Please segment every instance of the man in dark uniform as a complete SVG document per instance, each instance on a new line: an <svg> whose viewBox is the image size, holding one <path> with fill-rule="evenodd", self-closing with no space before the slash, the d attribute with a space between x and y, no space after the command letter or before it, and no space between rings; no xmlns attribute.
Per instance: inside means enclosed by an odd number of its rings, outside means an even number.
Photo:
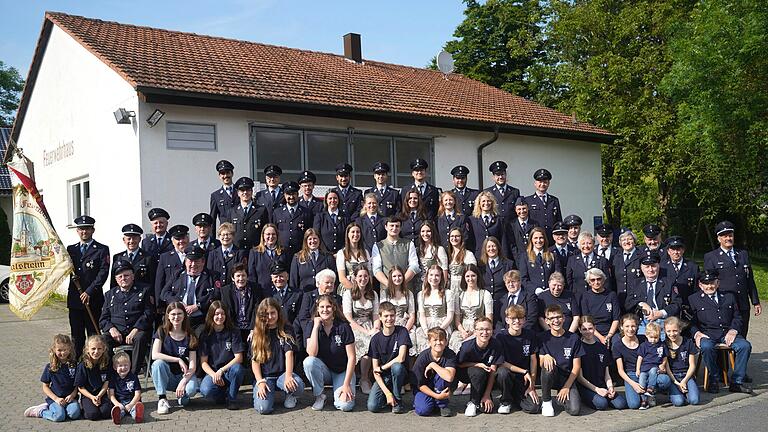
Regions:
<svg viewBox="0 0 768 432"><path fill-rule="evenodd" d="M141 248L147 253L153 256L158 261L161 254L173 250L173 246L167 232L168 222L170 216L167 211L161 208L151 208L148 213L148 218L150 221L152 229L152 233L146 235L141 244Z"/></svg>
<svg viewBox="0 0 768 432"><path fill-rule="evenodd" d="M427 176L426 171L429 166L426 160L419 158L415 158L410 164L411 173L415 183L409 187L404 188L404 192L413 189L419 191L424 205L427 220L435 221L438 214L440 189L428 183L426 179Z"/></svg>
<svg viewBox="0 0 768 432"><path fill-rule="evenodd" d="M540 223L547 233L551 244L552 241L552 230L555 222L562 222L561 207L558 198L548 193L548 189L553 175L546 169L542 168L537 170L533 173L535 193L526 197L529 207L530 217Z"/></svg>
<svg viewBox="0 0 768 432"><path fill-rule="evenodd" d="M273 223L277 226L278 234L278 242L283 249L286 255L286 262L290 262L294 254L301 249L304 233L306 229L311 227L311 216L305 209L298 205L298 191L299 187L296 182L287 182L283 186L285 204L273 212Z"/></svg>
<svg viewBox="0 0 768 432"><path fill-rule="evenodd" d="M704 259L704 268L708 270L718 270L721 292L729 292L733 294L738 303L742 324L740 334L746 338L749 330L750 314L751 306L754 306L754 316L759 316L762 310L749 257L746 250L736 249L734 245L734 224L728 221L722 221L716 225L715 229L720 247L705 254Z"/></svg>
<svg viewBox="0 0 768 432"><path fill-rule="evenodd" d="M185 257L185 251L189 243L188 227L184 225L175 225L169 230L169 234L172 239L174 250L161 254L156 273L154 288L154 297L159 319L165 312L165 304L162 300L161 294L165 287L170 284L183 269L183 265Z"/></svg>
<svg viewBox="0 0 768 432"><path fill-rule="evenodd" d="M212 237L212 228L213 218L208 213L199 213L193 217L192 221L198 238L190 243L192 245L200 246L207 254L220 246L220 241Z"/></svg>
<svg viewBox="0 0 768 432"><path fill-rule="evenodd" d="M150 295L150 286L136 281L134 277L134 268L129 260L119 260L114 268L114 278L117 282L105 295L105 302L101 312L99 324L107 343L111 350L120 345L133 345L132 353L131 371L136 374L142 367L151 337L153 321L153 310L149 299Z"/></svg>
<svg viewBox="0 0 768 432"><path fill-rule="evenodd" d="M529 209L528 204L524 197L520 196L515 203L515 209L516 217L512 218L507 221L508 237L508 243L510 250L505 252L509 257L517 257L522 253L526 252L531 229L540 226L539 222L529 217ZM505 325L502 321L502 327Z"/></svg>
<svg viewBox="0 0 768 432"><path fill-rule="evenodd" d="M747 365L751 352L752 347L742 334L743 325L737 299L732 292L725 292L717 289L721 286L717 270L705 268L700 277L699 282L700 290L690 296L688 300L694 315L691 325L691 332L697 345L701 351L702 359L710 375L707 391L711 393L717 393L721 390L717 380L721 373L717 360L718 356L716 346L722 343L732 348L735 353L735 361L729 391L752 394L752 389L745 384Z"/></svg>
<svg viewBox="0 0 768 432"><path fill-rule="evenodd" d="M507 184L507 164L503 161L496 161L489 165L488 170L492 173L495 184L485 189L492 193L497 202L497 208L501 217L506 221L514 218L514 207L517 199L520 195L519 189Z"/></svg>
<svg viewBox="0 0 768 432"><path fill-rule="evenodd" d="M149 254L139 247L143 230L137 224L127 224L122 227L123 241L126 247L126 251L113 255L112 260L112 265L110 283L111 288L116 286L115 274L115 269L119 261L126 260L132 264L134 271L134 277L137 283L145 284L151 288L154 284L157 265L157 261ZM152 291L149 295L153 295Z"/></svg>
<svg viewBox="0 0 768 432"><path fill-rule="evenodd" d="M283 259L273 262L270 268L272 286L266 288L262 293L262 298L273 297L281 304L287 328L293 328L293 322L297 319L302 301L302 293L300 289L288 286L288 267L283 263Z"/></svg>
<svg viewBox="0 0 768 432"><path fill-rule="evenodd" d="M577 253L579 248L578 243L578 238L581 231L582 219L577 215L572 214L565 217L563 221L563 225L567 228L567 244L569 253Z"/></svg>
<svg viewBox="0 0 768 432"><path fill-rule="evenodd" d="M249 250L260 242L262 226L267 223L270 208L253 201L253 190L254 184L253 180L247 177L240 177L235 184L240 201L232 212L232 222L235 227L235 237L234 244L240 249ZM280 197L280 203L284 199ZM262 201L267 200L264 197ZM267 203L271 205L271 201Z"/></svg>
<svg viewBox="0 0 768 432"><path fill-rule="evenodd" d="M310 171L303 171L299 177L298 182L301 191L301 195L298 200L298 205L306 210L311 217L310 220L310 228L314 222L315 215L323 211L323 201L313 195L316 182L316 175Z"/></svg>
<svg viewBox="0 0 768 432"><path fill-rule="evenodd" d="M553 225L553 229L552 231L554 244L549 247L549 251L558 255L560 268L557 270L565 276L567 262L569 256L572 252L568 249L567 237L568 229L564 226L562 222L557 222Z"/></svg>
<svg viewBox="0 0 768 432"><path fill-rule="evenodd" d="M607 278L605 288L611 291L616 291L615 278L615 273L613 264L613 260L616 255L621 253L621 249L618 247L613 245L613 227L608 224L601 224L595 227L595 250L598 255L606 259L608 263L608 271L606 274Z"/></svg>
<svg viewBox="0 0 768 432"><path fill-rule="evenodd" d="M658 250L659 256L663 259L666 255L666 250L662 246L661 229L658 225L654 224L648 224L643 227L644 240L644 244L639 247L640 251L654 250Z"/></svg>
<svg viewBox="0 0 768 432"><path fill-rule="evenodd" d="M234 167L228 160L220 160L216 165L216 169L222 186L211 193L210 200L210 215L215 223L216 219L219 218L219 223L230 222L231 218L230 213L239 201L233 187L233 175Z"/></svg>
<svg viewBox="0 0 768 432"><path fill-rule="evenodd" d="M205 251L198 246L189 245L185 251L184 270L163 290L161 299L168 304L178 301L184 303L186 311L190 318L191 327L196 328L196 333L200 334L200 328L204 323L207 311L213 301L220 299L220 288L217 275L213 275L205 269Z"/></svg>
<svg viewBox="0 0 768 432"><path fill-rule="evenodd" d="M461 209L462 213L463 214L468 217L472 215L475 205L475 201L479 192L478 190L467 187L467 177L470 171L466 166L458 165L451 170L454 187L452 190L456 196L456 207Z"/></svg>
<svg viewBox="0 0 768 432"><path fill-rule="evenodd" d="M637 239L634 233L627 228L623 228L619 238L619 242L622 247L621 252L614 255L612 265L614 273L614 284L621 307L623 308L625 303L627 292L635 286L639 280L643 278L640 261L641 257L640 250L636 247Z"/></svg>
<svg viewBox="0 0 768 432"><path fill-rule="evenodd" d="M271 221L274 210L284 203L283 196L283 192L281 189L281 181L282 169L276 165L270 165L264 168L265 181L267 188L258 192L253 199L257 205L264 207L267 213L267 220ZM253 187L253 182L251 179L251 190ZM242 202L242 196L239 201ZM236 183L235 188L238 188Z"/></svg>
<svg viewBox="0 0 768 432"><path fill-rule="evenodd" d="M685 250L685 244L682 236L670 236L667 241L667 256L661 261L660 276L664 281L666 285L676 289L683 303L683 307L687 309L688 303L688 298L697 289L699 268L695 262L689 259L684 258Z"/></svg>
<svg viewBox="0 0 768 432"><path fill-rule="evenodd" d="M681 301L676 290L672 287L665 284L663 279L659 278L660 256L658 251L650 250L643 253L641 260L641 268L644 278L628 291L624 306L627 313L635 313L642 319L637 334L644 334L646 324L652 321L657 321L663 327L663 320L669 316L679 316Z"/></svg>
<svg viewBox="0 0 768 432"><path fill-rule="evenodd" d="M75 353L77 360L81 356L85 342L87 331L88 335L98 334L98 330L94 325L86 308L90 309L94 320L98 320L104 300L102 288L107 281L110 264L109 248L93 239L95 219L86 215L75 218L74 223L80 242L66 247L74 265L74 274L70 279L68 290L67 303L72 338L75 346ZM82 292L77 289L74 278L78 279Z"/></svg>
<svg viewBox="0 0 768 432"><path fill-rule="evenodd" d="M396 189L389 186L389 179L390 167L387 163L379 161L374 164L373 168L375 184L374 187L365 190L364 195L371 193L376 195L379 206L379 212L382 217L385 218L399 213L402 206L400 192Z"/></svg>
<svg viewBox="0 0 768 432"><path fill-rule="evenodd" d="M351 175L353 168L349 163L341 163L336 166L336 176L337 186L333 188L338 194L340 201L339 208L341 215L351 221L358 217L363 204L363 195L360 190L350 185Z"/></svg>

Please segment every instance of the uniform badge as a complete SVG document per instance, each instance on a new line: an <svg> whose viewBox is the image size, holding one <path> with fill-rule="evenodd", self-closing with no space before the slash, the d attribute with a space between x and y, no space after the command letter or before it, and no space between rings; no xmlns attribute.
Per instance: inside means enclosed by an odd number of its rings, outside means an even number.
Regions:
<svg viewBox="0 0 768 432"><path fill-rule="evenodd" d="M656 351L658 356L660 357L663 356L664 348L662 347L657 347Z"/></svg>
<svg viewBox="0 0 768 432"><path fill-rule="evenodd" d="M103 373L102 375L101 373L101 378L102 382L107 380L107 376L109 376L105 373Z"/></svg>
<svg viewBox="0 0 768 432"><path fill-rule="evenodd" d="M134 391L134 381L128 381L124 384L126 384L126 389L129 391Z"/></svg>
<svg viewBox="0 0 768 432"><path fill-rule="evenodd" d="M524 344L522 348L523 348L523 356L529 356L530 354L530 344Z"/></svg>
<svg viewBox="0 0 768 432"><path fill-rule="evenodd" d="M68 370L71 379L75 377L76 369L75 367L69 367Z"/></svg>
<svg viewBox="0 0 768 432"><path fill-rule="evenodd" d="M90 260L84 263L85 267L90 269L94 267L94 260Z"/></svg>
<svg viewBox="0 0 768 432"><path fill-rule="evenodd" d="M184 356L186 353L187 347L180 346L179 348L178 346L178 355L180 356Z"/></svg>
<svg viewBox="0 0 768 432"><path fill-rule="evenodd" d="M394 203L390 202L387 202L386 205L388 209L392 209L394 207Z"/></svg>
<svg viewBox="0 0 768 432"><path fill-rule="evenodd" d="M220 280L216 280L214 283L214 286L217 288L221 288L221 284L222 284Z"/></svg>
<svg viewBox="0 0 768 432"><path fill-rule="evenodd" d="M259 228L261 224L261 220L258 220L254 222L254 226L255 228Z"/></svg>
<svg viewBox="0 0 768 432"><path fill-rule="evenodd" d="M568 347L564 347L563 350L563 354L566 359L570 359L571 357L571 352L572 348Z"/></svg>
<svg viewBox="0 0 768 432"><path fill-rule="evenodd" d="M341 346L342 344L342 340L340 335L335 335L334 338L335 343L337 346Z"/></svg>
<svg viewBox="0 0 768 432"><path fill-rule="evenodd" d="M606 303L606 306L607 312L611 313L612 311L612 303Z"/></svg>
<svg viewBox="0 0 768 432"><path fill-rule="evenodd" d="M599 355L598 353L599 361L602 363L604 360L604 354L600 353Z"/></svg>
<svg viewBox="0 0 768 432"><path fill-rule="evenodd" d="M569 310L573 309L571 308L571 304L572 303L569 302L565 303L567 309Z"/></svg>
<svg viewBox="0 0 768 432"><path fill-rule="evenodd" d="M226 342L225 343L225 350L227 351L231 351L232 343L233 342L228 341Z"/></svg>

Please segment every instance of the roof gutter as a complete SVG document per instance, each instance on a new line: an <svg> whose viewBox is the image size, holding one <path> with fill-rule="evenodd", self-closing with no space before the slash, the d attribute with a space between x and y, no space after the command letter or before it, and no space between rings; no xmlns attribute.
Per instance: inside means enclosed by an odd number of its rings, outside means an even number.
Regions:
<svg viewBox="0 0 768 432"><path fill-rule="evenodd" d="M488 140L482 143L477 149L477 156L478 178L478 186L479 190L484 190L483 179L482 174L483 158L482 154L484 149L492 144L498 140L499 134L499 127L497 124L494 128L494 133L492 137Z"/></svg>

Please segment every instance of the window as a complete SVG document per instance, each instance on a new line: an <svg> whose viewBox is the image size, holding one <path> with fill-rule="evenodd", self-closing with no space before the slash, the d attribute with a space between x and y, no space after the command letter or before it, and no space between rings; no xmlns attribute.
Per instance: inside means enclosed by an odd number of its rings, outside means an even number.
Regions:
<svg viewBox="0 0 768 432"><path fill-rule="evenodd" d="M90 215L90 192L89 179L88 176L73 180L68 181L70 210L69 219L71 221L82 215Z"/></svg>
<svg viewBox="0 0 768 432"><path fill-rule="evenodd" d="M215 151L217 149L216 140L216 130L215 125L182 123L174 122L166 122L167 146L168 149L203 150L211 150Z"/></svg>
<svg viewBox="0 0 768 432"><path fill-rule="evenodd" d="M348 162L353 166L352 185L364 189L373 185L372 171L373 165L380 160L386 162L391 166L392 173L391 184L396 187L402 187L412 183L410 163L417 156L432 163L432 140L428 139L329 131L296 130L253 127L251 131L253 155L254 178L264 183L263 168L274 163L283 169L283 181L295 181L303 170L311 170L317 177L317 186L331 186L336 184L335 175L335 168L339 163ZM316 195L325 189L321 187L316 190Z"/></svg>

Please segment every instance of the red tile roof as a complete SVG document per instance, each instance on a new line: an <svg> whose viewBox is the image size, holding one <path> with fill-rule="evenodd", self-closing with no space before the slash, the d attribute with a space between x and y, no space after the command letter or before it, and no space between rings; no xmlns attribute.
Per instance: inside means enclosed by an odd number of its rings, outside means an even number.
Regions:
<svg viewBox="0 0 768 432"><path fill-rule="evenodd" d="M153 88L185 93L253 99L263 102L286 102L311 106L321 106L424 118L558 131L577 136L583 134L592 136L592 140L610 142L613 137L610 132L587 123L575 121L569 116L459 74L451 74L447 80L441 72L368 60L359 65L341 55L317 52L195 34L122 24L60 13L48 12L45 17L66 32L136 88Z"/></svg>

